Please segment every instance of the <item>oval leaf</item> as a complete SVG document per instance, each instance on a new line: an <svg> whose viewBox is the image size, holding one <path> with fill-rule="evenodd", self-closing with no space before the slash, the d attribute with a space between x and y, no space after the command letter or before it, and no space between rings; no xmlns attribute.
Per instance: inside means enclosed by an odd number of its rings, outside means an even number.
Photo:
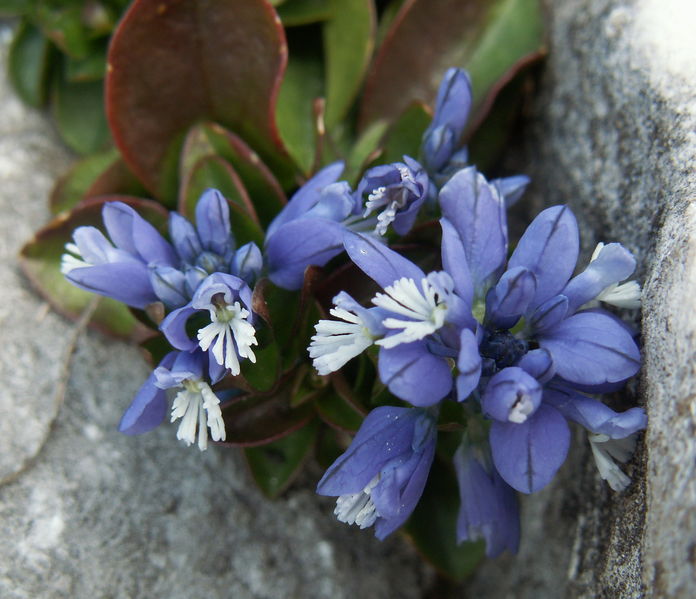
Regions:
<svg viewBox="0 0 696 599"><path fill-rule="evenodd" d="M106 86L107 110L114 137L126 161L149 189L162 198L173 195L176 181L167 181L172 165L167 162L174 156L182 135L193 123L202 119L213 120L239 133L273 168L288 172L289 167L275 122L274 111L280 83L287 60L287 49L283 29L271 5L262 0L135 0L113 36L109 53Z"/></svg>
<svg viewBox="0 0 696 599"><path fill-rule="evenodd" d="M8 65L9 77L17 93L24 102L34 107L42 106L46 98L46 85L50 48L50 44L38 29L24 21L18 29L12 42L9 52Z"/></svg>
<svg viewBox="0 0 696 599"><path fill-rule="evenodd" d="M326 125L330 128L341 122L349 109L362 83L375 43L376 18L374 2L370 0L330 0L331 16L324 24L324 36L326 83Z"/></svg>
<svg viewBox="0 0 696 599"><path fill-rule="evenodd" d="M539 52L543 41L541 13L537 0L412 0L405 3L394 20L376 57L367 79L360 117L361 128L378 119L385 118L392 119L414 101L432 101L446 68L454 66L470 69L473 83L474 99L471 121L475 122L490 101L489 96L497 81L505 76L525 56ZM414 40L427 40L427 43L414 43Z"/></svg>

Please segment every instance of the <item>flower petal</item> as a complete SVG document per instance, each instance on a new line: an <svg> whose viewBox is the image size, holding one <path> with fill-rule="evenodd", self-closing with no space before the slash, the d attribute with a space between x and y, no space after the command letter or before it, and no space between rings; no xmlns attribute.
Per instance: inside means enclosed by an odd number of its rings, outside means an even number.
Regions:
<svg viewBox="0 0 696 599"><path fill-rule="evenodd" d="M460 348L457 363L459 373L456 380L457 397L458 401L465 401L476 388L479 382L481 373L481 358L479 351L478 342L474 333L468 329L463 329L460 335Z"/></svg>
<svg viewBox="0 0 696 599"><path fill-rule="evenodd" d="M645 429L647 422L647 417L643 408L635 407L621 413L616 412L598 400L583 395L565 386L559 387L555 386L544 390L544 401L552 405L568 419L578 423L592 433L606 435L612 439L622 439L638 431Z"/></svg>
<svg viewBox="0 0 696 599"><path fill-rule="evenodd" d="M570 441L570 431L565 419L555 408L542 404L535 414L522 424L493 422L490 431L490 441L493 461L502 478L512 487L524 493L532 493L541 489L549 483L566 458Z"/></svg>
<svg viewBox="0 0 696 599"><path fill-rule="evenodd" d="M632 337L625 327L609 314L592 312L581 312L563 320L559 325L539 335L539 345L550 352L553 358L557 374L568 381L584 385L598 385L623 381L636 374L640 367L640 352Z"/></svg>
<svg viewBox="0 0 696 599"><path fill-rule="evenodd" d="M525 313L536 292L536 280L532 272L523 267L515 267L505 272L497 283L495 287L491 288L486 297L486 320L499 329L511 329L519 319L521 315Z"/></svg>
<svg viewBox="0 0 696 599"><path fill-rule="evenodd" d="M475 293L482 294L489 278L502 268L507 254L507 225L503 202L498 193L474 167L468 167L457 172L440 191L439 200L443 216L452 223L462 242L473 282Z"/></svg>
<svg viewBox="0 0 696 599"><path fill-rule="evenodd" d="M401 278L413 279L419 286L425 275L422 270L410 261L375 239L369 236L346 231L343 236L343 242L348 255L355 264L382 287L386 288Z"/></svg>
<svg viewBox="0 0 696 599"><path fill-rule="evenodd" d="M85 290L115 299L135 308L143 309L148 305L159 300L152 287L149 270L145 264L134 261L111 263L73 269L65 275L70 282Z"/></svg>
<svg viewBox="0 0 696 599"><path fill-rule="evenodd" d="M533 272L537 281L537 291L529 307L534 308L560 292L567 283L575 268L579 250L579 235L576 219L568 206L554 206L541 212L530 225L522 236L509 261L508 268L519 266L525 267Z"/></svg>
<svg viewBox="0 0 696 599"><path fill-rule="evenodd" d="M611 285L627 279L635 270L636 262L631 253L618 243L613 243L603 246L596 259L592 261L582 273L571 279L562 292L569 300L569 311L574 312L584 304L593 299L605 289Z"/></svg>
<svg viewBox="0 0 696 599"><path fill-rule="evenodd" d="M280 287L291 290L301 289L303 283L305 270L309 265L323 266L331 259L343 251L342 239L345 228L342 224L331 220L317 218L295 220L282 226L267 240L265 250L269 272L269 278Z"/></svg>
<svg viewBox="0 0 696 599"><path fill-rule="evenodd" d="M220 256L224 256L234 249L234 242L231 231L228 202L217 189L208 189L201 196L196 205L195 214L196 226L203 249L210 251Z"/></svg>
<svg viewBox="0 0 696 599"><path fill-rule="evenodd" d="M297 191L276 218L272 221L267 230L267 239L277 231L279 227L289 222L298 218L313 207L319 200L321 190L328 185L337 181L344 169L344 162L338 161L327 166L319 171L303 185Z"/></svg>
<svg viewBox="0 0 696 599"><path fill-rule="evenodd" d="M381 348L379 354L378 370L381 381L386 384L391 392L398 397L416 406L424 407L432 405L444 398L451 391L453 379L449 362L444 358L436 356L429 352L425 341L417 341L412 343L402 344L391 349Z"/></svg>

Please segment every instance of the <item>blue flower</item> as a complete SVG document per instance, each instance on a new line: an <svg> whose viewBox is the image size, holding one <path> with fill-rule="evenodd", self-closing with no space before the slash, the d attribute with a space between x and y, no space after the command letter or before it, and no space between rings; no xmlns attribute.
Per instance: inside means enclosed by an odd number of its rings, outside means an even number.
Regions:
<svg viewBox="0 0 696 599"><path fill-rule="evenodd" d="M506 550L516 554L519 545L520 531L519 510L515 491L501 478L491 460L490 454L485 446L474 446L465 441L455 453L453 461L458 482L461 503L457 521L457 542L474 541L483 538L486 543L486 556L496 557Z"/></svg>
<svg viewBox="0 0 696 599"><path fill-rule="evenodd" d="M422 149L425 164L430 174L434 176L444 170L449 166L455 154L460 148L462 135L467 122L472 102L472 95L471 82L467 72L457 68L450 68L446 72L438 91L433 119L423 136ZM455 161L459 167L464 166L467 160L466 149Z"/></svg>
<svg viewBox="0 0 696 599"><path fill-rule="evenodd" d="M211 363L209 366L207 357L202 351L190 352L170 352L161 362L138 391L133 401L122 417L119 429L124 434L133 435L148 432L160 424L164 419L167 409L166 389L179 389L172 406L171 421L181 419L176 437L190 445L198 438L198 446L201 451L207 449L209 429L211 438L215 441L225 440L225 431L218 399L210 387L222 377L224 371Z"/></svg>
<svg viewBox="0 0 696 599"><path fill-rule="evenodd" d="M382 540L403 524L413 511L422 494L434 456L436 440L436 429L434 416L428 411L410 408L379 407L368 414L347 451L334 462L321 479L317 488L318 494L338 497L335 513L340 521L364 528L375 525L375 536Z"/></svg>
<svg viewBox="0 0 696 599"><path fill-rule="evenodd" d="M266 235L264 252L267 264L269 277L275 284L286 289L295 290L302 286L305 270L309 265L322 266L343 251L342 236L347 227L360 220L360 205L346 182L336 182L344 167L343 162L336 162L319 171L299 189L269 226Z"/></svg>
<svg viewBox="0 0 696 599"><path fill-rule="evenodd" d="M153 287L150 276L150 266L167 268L176 266L178 262L174 249L156 230L129 206L121 202L110 202L103 205L102 217L111 242L95 227L78 227L73 234L74 243L68 243L61 264L61 271L71 283L83 289L115 299L133 307L142 309L160 299Z"/></svg>
<svg viewBox="0 0 696 599"><path fill-rule="evenodd" d="M559 205L545 210L530 224L506 265L507 231L503 199L495 186L487 183L472 167L456 173L442 189L439 198L443 216L443 264L455 282L455 289L470 305L479 322L477 329L479 365L470 345L460 349L459 361L470 365L466 378L479 379L476 387L484 413L493 420L489 436L494 465L509 485L528 494L546 486L565 459L571 435L565 418L574 419L553 400L556 387L596 391L618 388L640 368L640 354L630 331L616 317L602 310L584 308L633 272L636 263L630 254L618 244L603 246L585 271L572 278L579 251L578 228L570 209ZM586 411L605 414L608 408L596 400L582 399Z"/></svg>
<svg viewBox="0 0 696 599"><path fill-rule="evenodd" d="M235 242L231 233L228 204L219 192L211 189L202 195L196 206L196 227L178 213L170 213L169 228L172 245L129 206L121 202L105 203L102 212L104 224L112 243L95 227L79 227L73 234L74 242L66 245L67 251L62 260L61 270L69 281L79 287L123 302L133 307L143 309L155 302L161 302L169 309L178 308L189 302L199 284L210 274L217 272L234 274L252 285L258 277L263 266L261 252L253 242L235 250Z"/></svg>
<svg viewBox="0 0 696 599"><path fill-rule="evenodd" d="M251 305L251 290L243 280L233 275L218 272L209 276L202 281L188 304L171 312L160 324L160 329L172 346L179 350L193 352L199 347L210 354L210 360L230 371L232 375L238 375L240 371L240 360L248 359L252 362L256 361L252 346L257 345L255 334L255 319ZM191 338L187 326L190 318L198 313L202 313L203 321L197 324L196 340Z"/></svg>
<svg viewBox="0 0 696 599"><path fill-rule="evenodd" d="M390 224L398 235L404 235L410 231L416 220L419 210L428 197L429 187L428 177L422 166L416 161L405 155L403 161L371 168L364 175L358 185L356 195L361 203L366 197L364 218L379 210L375 230L378 235L385 235Z"/></svg>

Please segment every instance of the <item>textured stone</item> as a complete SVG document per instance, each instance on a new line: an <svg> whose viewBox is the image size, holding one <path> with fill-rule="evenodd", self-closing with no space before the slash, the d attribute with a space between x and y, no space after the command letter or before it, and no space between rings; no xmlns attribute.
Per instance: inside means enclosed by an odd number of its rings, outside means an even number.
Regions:
<svg viewBox="0 0 696 599"><path fill-rule="evenodd" d="M550 51L526 144L526 170L535 180L531 195L535 210L547 204L569 203L579 217L586 254L597 241L619 241L635 252L639 262L638 275L645 285L642 315L644 364L640 383L613 401L622 408L637 400L648 411L649 427L628 470L635 482L625 493L613 493L598 479L585 438L578 438L570 459L551 488L524 500L522 545L519 555L490 562L479 571L467 590L475 597L507 598L612 597L690 598L696 596L696 144L696 39L693 35L696 7L690 0L557 0L547 3Z"/></svg>
<svg viewBox="0 0 696 599"><path fill-rule="evenodd" d="M420 597L434 575L398 537L381 543L367 533L341 525L332 516L332 500L317 497L311 489L321 473L314 470L277 502L266 501L253 486L238 452L215 447L204 453L177 443L173 426L165 426L143 437L131 438L118 434L114 428L148 370L136 349L89 332L78 339L62 407L58 392L65 349L75 327L51 312L28 288L16 269L16 251L47 218L46 199L53 179L67 167L72 158L56 139L46 118L20 104L0 75L0 183L0 323L3 341L0 362L0 477L6 480L0 489L0 597L14 599L169 597L173 599L209 598L364 597ZM4 65L11 31L0 24L0 62Z"/></svg>

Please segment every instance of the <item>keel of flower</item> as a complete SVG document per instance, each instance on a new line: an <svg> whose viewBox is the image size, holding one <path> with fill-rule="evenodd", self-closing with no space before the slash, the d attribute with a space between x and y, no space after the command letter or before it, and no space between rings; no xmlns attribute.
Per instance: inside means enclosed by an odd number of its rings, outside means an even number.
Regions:
<svg viewBox="0 0 696 599"><path fill-rule="evenodd" d="M177 438L190 445L196 441L196 429L198 429L198 446L201 451L207 449L208 439L207 429L210 429L210 436L215 441L220 441L226 438L224 425L218 399L208 384L202 381L190 379L182 382L183 388L176 396L172 405L171 422L181 419L177 433Z"/></svg>
<svg viewBox="0 0 696 599"><path fill-rule="evenodd" d="M240 303L236 301L231 305L226 304L221 300L210 307L211 323L198 331L197 336L201 350L206 351L212 346L211 352L218 364L225 366L235 376L240 373L240 365L238 356L242 358L248 358L251 362L255 362L256 358L250 346L257 345L254 326L246 319L250 316L249 311L243 308Z"/></svg>
<svg viewBox="0 0 696 599"><path fill-rule="evenodd" d="M405 278L399 279L392 285L385 288L385 294L378 293L372 301L377 306L387 311L405 317L406 319L390 317L383 320L383 325L389 329L402 331L375 342L386 348L392 348L403 343L408 343L422 339L440 329L444 324L448 311L447 300L452 291L452 281L447 275L445 285L436 285L430 276L421 280L421 290L413 279Z"/></svg>
<svg viewBox="0 0 696 599"><path fill-rule="evenodd" d="M627 488L631 480L616 464L615 459L624 464L630 458L634 451L636 442L636 433L622 439L611 439L608 435L590 433L588 436L594 459L600 475L614 491L622 491Z"/></svg>

